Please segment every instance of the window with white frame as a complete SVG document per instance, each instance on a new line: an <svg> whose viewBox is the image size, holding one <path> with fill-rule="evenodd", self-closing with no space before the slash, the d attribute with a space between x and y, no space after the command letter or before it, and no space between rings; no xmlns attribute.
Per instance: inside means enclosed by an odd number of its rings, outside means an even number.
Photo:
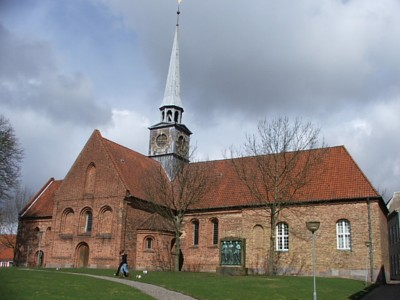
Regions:
<svg viewBox="0 0 400 300"><path fill-rule="evenodd" d="M289 249L289 231L288 224L283 222L276 224L276 250L279 251L288 251Z"/></svg>
<svg viewBox="0 0 400 300"><path fill-rule="evenodd" d="M339 220L336 224L337 240L337 249L342 250L350 250L351 248L351 232L350 223L348 220L342 219L343 220Z"/></svg>

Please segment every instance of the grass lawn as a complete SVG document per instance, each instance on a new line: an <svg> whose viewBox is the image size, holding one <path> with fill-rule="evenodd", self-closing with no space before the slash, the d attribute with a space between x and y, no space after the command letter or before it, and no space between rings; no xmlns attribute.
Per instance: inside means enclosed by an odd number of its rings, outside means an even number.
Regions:
<svg viewBox="0 0 400 300"><path fill-rule="evenodd" d="M222 276L212 273L171 273L167 276L160 272L151 272L146 277L142 277L144 282L151 283L184 293L192 296L198 299L226 299L273 300L296 300L305 299L310 300L313 296L313 277L278 276L274 277L260 276ZM350 299L351 296L357 293L364 288L364 283L359 281L345 279L317 278L317 291L318 299L331 300Z"/></svg>
<svg viewBox="0 0 400 300"><path fill-rule="evenodd" d="M41 270L33 269L32 270L20 268L0 268L0 299L5 300L9 300L40 299L44 300L51 299L83 299L87 300L113 299L118 300L123 299L148 300L153 298L140 292L132 287L107 281L85 276L80 276L58 272L49 272L45 269Z"/></svg>
<svg viewBox="0 0 400 300"><path fill-rule="evenodd" d="M256 300L261 299L266 300L270 299L277 300L283 299L292 300L312 299L313 291L313 277L278 276L274 277L260 276L220 276L214 273L199 273L181 272L177 273L167 272L149 272L146 276L142 276L140 281L157 285L189 295L201 300L212 299L225 299L229 300L242 299ZM53 299L56 294L58 299L122 299L126 296L136 299L152 299L140 293L131 287L120 284L88 277L70 275L64 272L74 272L108 276L112 276L114 270L84 269L63 269L59 272L52 269L43 269L48 272L42 272L14 268L10 269L0 269L0 290L4 296L7 290L15 296L8 299ZM332 278L317 278L317 289L318 299L327 300L358 299L364 288L364 282L355 280ZM133 271L133 279L135 274L141 274Z"/></svg>

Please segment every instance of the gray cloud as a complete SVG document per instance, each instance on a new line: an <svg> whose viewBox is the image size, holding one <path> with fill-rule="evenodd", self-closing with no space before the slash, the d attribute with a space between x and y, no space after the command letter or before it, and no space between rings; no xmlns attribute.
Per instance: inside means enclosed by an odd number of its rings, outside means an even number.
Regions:
<svg viewBox="0 0 400 300"><path fill-rule="evenodd" d="M400 52L400 20L397 16L400 11L398 1L386 1L378 3L374 1L274 1L256 0L250 1L185 1L181 7L181 49L182 85L185 105L203 114L218 118L224 112L228 115L234 111L260 118L268 111L278 114L284 111L304 114L331 113L333 106L360 105L374 101L389 90L395 90L400 78L400 66L396 63L396 53ZM176 3L163 1L120 1L116 2L103 0L117 13L124 16L126 24L138 32L150 67L154 69L154 74L159 80L159 89L163 88L174 27Z"/></svg>
<svg viewBox="0 0 400 300"><path fill-rule="evenodd" d="M184 122L194 132L192 139L203 158L221 158L223 151L231 145L240 145L246 132L254 132L257 121L266 117L299 116L320 126L328 144L345 146L374 185L391 193L399 188L400 165L398 132L400 122L394 114L400 110L400 63L397 56L400 51L400 3L396 0L354 0L304 1L244 0L194 1L184 0L181 5L180 28L182 98L185 111ZM20 19L21 6L14 4L11 17L4 19L10 31L0 26L0 108L6 107L14 116L24 115L31 123L16 125L30 154L29 163L47 161L34 144L40 141L49 146L51 161L57 161L57 156L68 157L65 165L56 170L48 159L45 177L64 174L94 128L99 127L106 137L146 153L148 132L145 123L155 124L158 120L158 107L162 100L176 20L176 2L161 0L89 0L67 5L69 16L64 18L65 7L59 2L28 3L24 8L25 15L35 26L34 34L16 21ZM60 133L67 131L74 135L74 144L67 144ZM40 123L35 131L29 129L38 118ZM111 117L111 109L100 103L110 103L114 112ZM26 166L26 175L37 168Z"/></svg>
<svg viewBox="0 0 400 300"><path fill-rule="evenodd" d="M68 122L92 127L100 125L111 121L111 111L95 102L95 95L90 80L82 74L67 75L57 71L57 64L51 46L44 41L40 41L20 38L14 35L0 24L0 74L0 105L24 108L34 110L43 114L48 118L58 122Z"/></svg>

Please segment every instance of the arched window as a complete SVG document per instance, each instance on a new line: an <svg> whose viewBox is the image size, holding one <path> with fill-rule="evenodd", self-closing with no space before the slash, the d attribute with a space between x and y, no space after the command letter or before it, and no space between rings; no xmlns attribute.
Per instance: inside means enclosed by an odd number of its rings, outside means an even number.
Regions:
<svg viewBox="0 0 400 300"><path fill-rule="evenodd" d="M154 242L152 237L146 237L145 240L144 247L145 245L145 250L153 250L154 243L152 242Z"/></svg>
<svg viewBox="0 0 400 300"><path fill-rule="evenodd" d="M105 206L101 208L99 214L99 230L101 234L111 234L112 232L112 211L111 207L107 206Z"/></svg>
<svg viewBox="0 0 400 300"><path fill-rule="evenodd" d="M94 193L95 188L96 172L96 168L94 164L95 163L90 163L86 170L85 187L85 194L88 195L93 195Z"/></svg>
<svg viewBox="0 0 400 300"><path fill-rule="evenodd" d="M193 227L193 245L198 245L199 243L199 222L198 220L194 220L192 221Z"/></svg>
<svg viewBox="0 0 400 300"><path fill-rule="evenodd" d="M87 207L83 209L80 214L79 226L81 234L82 233L90 233L92 230L93 220L93 216L92 212L90 208Z"/></svg>
<svg viewBox="0 0 400 300"><path fill-rule="evenodd" d="M260 225L255 225L253 229L253 233L254 245L255 249L261 249L263 248L264 238L264 228Z"/></svg>
<svg viewBox="0 0 400 300"><path fill-rule="evenodd" d="M211 221L212 225L212 244L214 245L218 245L219 235L219 222L217 218L213 218Z"/></svg>
<svg viewBox="0 0 400 300"><path fill-rule="evenodd" d="M348 220L342 219L343 220L339 220L336 224L337 240L337 249L344 250L350 250L351 248L351 230L350 223Z"/></svg>
<svg viewBox="0 0 400 300"><path fill-rule="evenodd" d="M40 242L41 236L42 235L40 230L39 227L36 227L34 230L34 234L33 238L35 239L37 244L41 243Z"/></svg>
<svg viewBox="0 0 400 300"><path fill-rule="evenodd" d="M74 211L71 209L73 208L68 208L63 211L61 221L61 233L66 234L71 234L73 233L74 223Z"/></svg>
<svg viewBox="0 0 400 300"><path fill-rule="evenodd" d="M289 228L287 223L281 222L276 225L276 250L279 251L288 251L289 249Z"/></svg>
<svg viewBox="0 0 400 300"><path fill-rule="evenodd" d="M93 216L91 211L86 211L85 216L85 232L91 232L92 230Z"/></svg>

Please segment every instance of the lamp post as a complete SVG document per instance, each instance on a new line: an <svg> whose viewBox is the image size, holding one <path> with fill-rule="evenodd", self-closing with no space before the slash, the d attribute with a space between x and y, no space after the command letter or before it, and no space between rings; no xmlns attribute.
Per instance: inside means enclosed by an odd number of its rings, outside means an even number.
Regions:
<svg viewBox="0 0 400 300"><path fill-rule="evenodd" d="M319 229L320 225L320 222L316 221L309 221L311 222L306 222L306 226L308 230L312 233L312 237L313 265L313 282L314 286L313 299L316 300L317 300L316 283L316 263L315 244L315 232Z"/></svg>

